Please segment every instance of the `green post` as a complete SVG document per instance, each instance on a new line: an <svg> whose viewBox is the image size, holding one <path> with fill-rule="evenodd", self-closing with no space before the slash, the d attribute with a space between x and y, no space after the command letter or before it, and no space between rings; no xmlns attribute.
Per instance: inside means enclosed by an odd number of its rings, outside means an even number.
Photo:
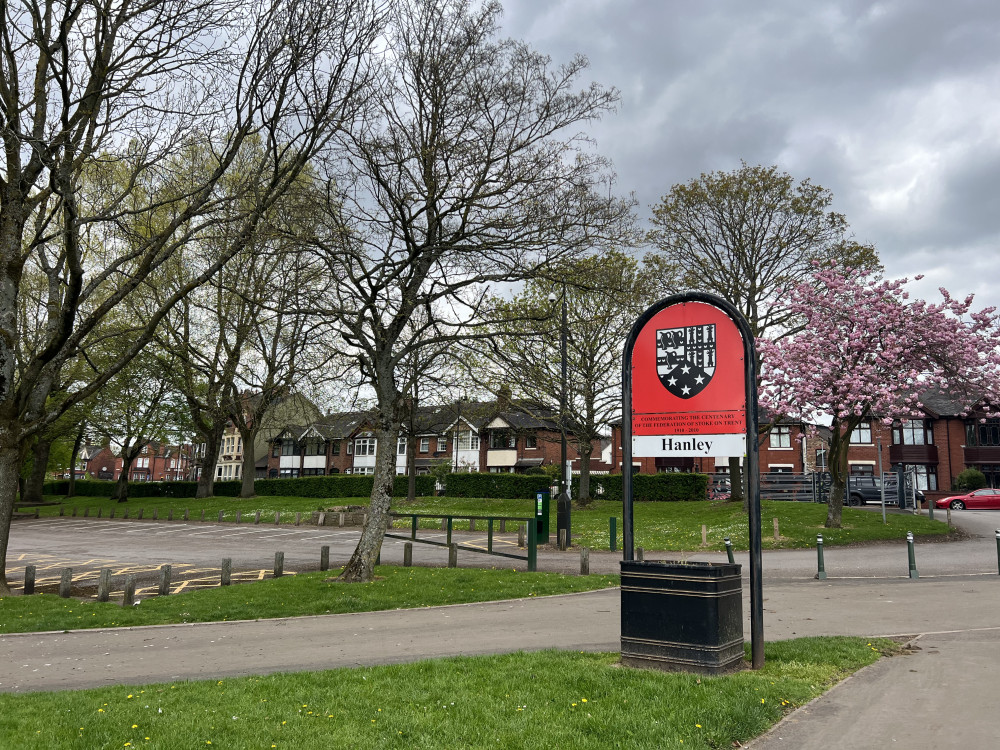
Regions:
<svg viewBox="0 0 1000 750"><path fill-rule="evenodd" d="M817 534L817 546L818 566L818 570L816 578L820 580L825 580L827 577L824 564L823 547L823 539L822 534Z"/></svg>
<svg viewBox="0 0 1000 750"><path fill-rule="evenodd" d="M453 517L448 515L447 520L447 537L446 541L449 546L452 544L453 522Z"/></svg>
<svg viewBox="0 0 1000 750"><path fill-rule="evenodd" d="M728 558L728 562L731 564L735 564L732 543L730 537L725 537L724 540L725 545Z"/></svg>
<svg viewBox="0 0 1000 750"><path fill-rule="evenodd" d="M918 579L919 575L915 561L914 536L912 532L908 530L907 535L908 556L909 568L909 579Z"/></svg>
<svg viewBox="0 0 1000 750"><path fill-rule="evenodd" d="M610 545L609 547L610 551L617 551L617 518L613 516L609 518L609 531Z"/></svg>
<svg viewBox="0 0 1000 750"><path fill-rule="evenodd" d="M534 572L537 570L537 530L535 522L528 522L528 572Z"/></svg>
<svg viewBox="0 0 1000 750"><path fill-rule="evenodd" d="M1000 529L997 529L995 532L997 548L998 562L998 573L1000 573Z"/></svg>
<svg viewBox="0 0 1000 750"><path fill-rule="evenodd" d="M411 539L417 539L418 521L418 517L415 513L411 518Z"/></svg>
<svg viewBox="0 0 1000 750"><path fill-rule="evenodd" d="M488 547L487 551L492 554L493 550L493 532L494 520L492 517L487 519L488 533Z"/></svg>

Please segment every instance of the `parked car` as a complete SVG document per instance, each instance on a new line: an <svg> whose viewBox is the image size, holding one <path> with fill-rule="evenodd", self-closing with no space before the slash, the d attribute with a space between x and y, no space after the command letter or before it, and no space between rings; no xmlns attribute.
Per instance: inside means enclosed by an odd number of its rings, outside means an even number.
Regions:
<svg viewBox="0 0 1000 750"><path fill-rule="evenodd" d="M849 478L846 495L848 504L852 506L861 506L871 502L880 503L882 486L880 478L875 476L855 476ZM887 504L897 504L897 498L898 480L894 477L887 477L885 484L885 495ZM911 507L912 488L908 482L905 491L907 505ZM918 504L922 504L926 498L922 491L916 490L916 497Z"/></svg>
<svg viewBox="0 0 1000 750"><path fill-rule="evenodd" d="M1000 489L988 488L983 488L959 495L950 496L937 500L935 504L937 508L965 509L990 508L1000 508Z"/></svg>

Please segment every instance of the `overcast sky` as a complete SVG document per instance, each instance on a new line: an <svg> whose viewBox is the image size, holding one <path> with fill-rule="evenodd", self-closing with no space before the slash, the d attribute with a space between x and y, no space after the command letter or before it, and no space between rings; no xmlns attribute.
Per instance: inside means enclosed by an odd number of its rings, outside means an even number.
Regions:
<svg viewBox="0 0 1000 750"><path fill-rule="evenodd" d="M504 30L562 63L578 52L590 58L592 79L621 90L620 111L591 128L600 152L614 161L622 192L635 191L642 216L672 186L708 171L737 169L741 163L777 165L798 180L806 178L833 191L835 209L845 214L858 241L875 244L890 276L927 275L915 291L936 301L938 285L957 295L976 293L976 307L1000 304L1000 40L1000 3L992 0L894 0L888 2L772 0L505 0Z"/></svg>

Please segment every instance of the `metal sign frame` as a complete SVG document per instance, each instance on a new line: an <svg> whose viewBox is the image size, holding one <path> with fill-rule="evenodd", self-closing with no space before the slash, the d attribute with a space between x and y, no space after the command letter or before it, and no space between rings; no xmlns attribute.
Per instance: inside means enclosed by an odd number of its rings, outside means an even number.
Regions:
<svg viewBox="0 0 1000 750"><path fill-rule="evenodd" d="M751 640L752 667L757 670L764 665L760 486L756 355L754 339L745 317L730 303L714 295L701 292L686 292L668 297L652 305L636 320L626 341L622 364L623 535L623 556L626 561L634 561L632 451L632 366L633 352L638 336L653 317L668 307L690 302L702 303L719 309L736 325L743 343L745 377L747 494L749 505Z"/></svg>

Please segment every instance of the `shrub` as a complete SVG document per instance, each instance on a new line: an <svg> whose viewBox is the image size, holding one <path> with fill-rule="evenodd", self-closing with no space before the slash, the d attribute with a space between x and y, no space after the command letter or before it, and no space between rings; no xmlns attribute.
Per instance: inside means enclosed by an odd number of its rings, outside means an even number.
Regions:
<svg viewBox="0 0 1000 750"><path fill-rule="evenodd" d="M511 499L533 499L536 492L550 490L550 484L548 475L534 475L479 473L458 473L447 476L445 494L449 497L465 497Z"/></svg>
<svg viewBox="0 0 1000 750"><path fill-rule="evenodd" d="M955 480L955 488L971 491L983 488L987 486L987 480L984 474L980 470L973 468L967 468L958 475Z"/></svg>
<svg viewBox="0 0 1000 750"><path fill-rule="evenodd" d="M633 501L685 501L704 500L707 496L708 476L703 474L677 473L661 473L652 475L638 474L633 476ZM623 498L623 474L590 475L590 488L592 498L622 502ZM573 497L579 497L579 476L573 476Z"/></svg>

